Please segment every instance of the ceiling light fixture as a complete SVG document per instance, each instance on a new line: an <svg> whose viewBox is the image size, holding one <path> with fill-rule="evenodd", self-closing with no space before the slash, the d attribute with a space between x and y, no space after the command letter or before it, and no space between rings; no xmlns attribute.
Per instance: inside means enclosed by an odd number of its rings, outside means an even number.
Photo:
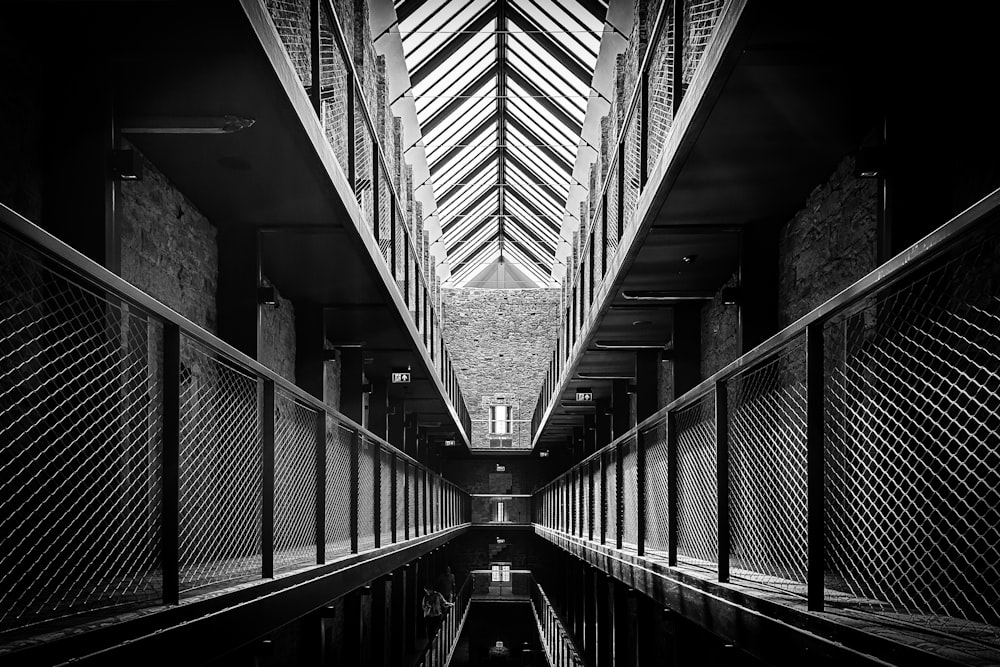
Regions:
<svg viewBox="0 0 1000 667"><path fill-rule="evenodd" d="M119 130L124 134L230 134L242 131L247 129L255 124L255 119L233 115L222 116L194 116L190 117L176 116L154 116L125 118Z"/></svg>

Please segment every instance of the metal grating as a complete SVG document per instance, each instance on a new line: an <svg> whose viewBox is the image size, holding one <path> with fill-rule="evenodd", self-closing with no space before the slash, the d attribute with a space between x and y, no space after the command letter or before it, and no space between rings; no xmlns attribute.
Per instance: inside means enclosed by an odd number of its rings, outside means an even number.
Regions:
<svg viewBox="0 0 1000 667"><path fill-rule="evenodd" d="M417 471L416 467L407 465L407 474L409 478L409 485L408 492L410 537L418 536L422 534L418 524L419 510L417 500Z"/></svg>
<svg viewBox="0 0 1000 667"><path fill-rule="evenodd" d="M641 100L636 105L635 111L627 122L627 128L624 140L624 190L622 194L623 202L623 216L622 227L624 228L637 222L636 214L641 188L641 150L640 119L643 112Z"/></svg>
<svg viewBox="0 0 1000 667"><path fill-rule="evenodd" d="M804 595L807 570L807 503L805 338L799 335L772 357L733 377L727 383L729 420L731 569L733 577L745 578Z"/></svg>
<svg viewBox="0 0 1000 667"><path fill-rule="evenodd" d="M210 584L259 577L261 573L260 531L262 442L258 414L258 382L257 378L219 358L201 344L182 335L181 342L180 451L179 538L180 590L186 592Z"/></svg>
<svg viewBox="0 0 1000 667"><path fill-rule="evenodd" d="M158 564L161 508L159 490L162 419L161 377L157 364L161 327L141 310L81 289L18 245L8 245L4 237L0 265L0 440L0 630L4 630L83 610L156 600L162 587Z"/></svg>
<svg viewBox="0 0 1000 667"><path fill-rule="evenodd" d="M714 27L723 7L725 0L694 0L685 3L684 10L684 31L682 52L683 62L682 80L685 90L690 85L709 43L714 31Z"/></svg>
<svg viewBox="0 0 1000 667"><path fill-rule="evenodd" d="M392 543L392 509L394 503L392 493L392 454L384 449L379 449L380 471L380 545L385 546Z"/></svg>
<svg viewBox="0 0 1000 667"><path fill-rule="evenodd" d="M359 469L358 480L358 550L362 551L374 548L374 500L373 496L375 468L378 462L376 455L374 443L367 437L360 437L359 441L358 462Z"/></svg>
<svg viewBox="0 0 1000 667"><path fill-rule="evenodd" d="M265 0L265 5L300 81L308 89L311 85L312 60L311 55L311 37L312 27L310 3L308 0Z"/></svg>
<svg viewBox="0 0 1000 667"><path fill-rule="evenodd" d="M665 27L655 45L648 73L648 136L647 171L652 172L661 156L674 115L674 105L673 76L675 52L675 41L673 31L668 28L673 24L674 3L669 1L669 6L663 10L668 12L665 21Z"/></svg>
<svg viewBox="0 0 1000 667"><path fill-rule="evenodd" d="M276 391L275 402L274 497L274 568L276 572L316 563L316 456L318 423L321 416L316 410L300 405L290 396L281 391Z"/></svg>
<svg viewBox="0 0 1000 667"><path fill-rule="evenodd" d="M374 203L375 194L373 184L374 167L373 142L369 127L364 120L364 104L360 96L356 95L354 101L355 117L355 195L360 207L363 222L370 232L374 234Z"/></svg>
<svg viewBox="0 0 1000 667"><path fill-rule="evenodd" d="M614 450L603 454L606 478L605 482L606 534L608 544L615 544L617 540L617 488L618 484L617 473L617 462L615 458Z"/></svg>
<svg viewBox="0 0 1000 667"><path fill-rule="evenodd" d="M350 516L351 478L351 449L354 435L350 428L337 422L334 418L328 415L326 419L326 509L325 523L326 555L329 560L350 553L351 547Z"/></svg>
<svg viewBox="0 0 1000 667"><path fill-rule="evenodd" d="M405 512L406 486L406 464L404 460L396 458L396 473L395 475L397 491L395 500L396 504L396 532L398 541L403 541L405 538L405 526L406 516Z"/></svg>
<svg viewBox="0 0 1000 667"><path fill-rule="evenodd" d="M393 200L388 173L380 162L378 166L379 178L378 208L379 212L378 223L378 243L380 251L385 260L387 266L391 266L393 261L392 250Z"/></svg>
<svg viewBox="0 0 1000 667"><path fill-rule="evenodd" d="M623 523L622 536L623 546L626 544L634 548L637 544L638 536L638 511L637 448L637 440L634 435L630 440L623 444L622 474L623 516Z"/></svg>
<svg viewBox="0 0 1000 667"><path fill-rule="evenodd" d="M335 37L333 24L326 8L325 3L321 3L320 24L320 77L321 121L327 140L330 144L344 174L348 173L348 88L350 80L347 65Z"/></svg>
<svg viewBox="0 0 1000 667"><path fill-rule="evenodd" d="M718 517L716 472L717 460L715 429L714 395L706 395L691 406L678 411L676 415L677 433L677 546L678 560L689 564L710 566L715 569L718 557L718 536L717 531Z"/></svg>
<svg viewBox="0 0 1000 667"><path fill-rule="evenodd" d="M615 162L612 168L609 172L609 181L606 193L605 203L607 219L607 237L608 258L613 257L618 245L623 227L619 215L618 200L619 196L618 177L619 164Z"/></svg>
<svg viewBox="0 0 1000 667"><path fill-rule="evenodd" d="M603 457L599 456L594 459L593 478L593 499L594 507L593 512L594 530L594 540L600 544L605 521L606 510L604 504L604 492L602 480L602 469Z"/></svg>
<svg viewBox="0 0 1000 667"><path fill-rule="evenodd" d="M641 434L645 446L646 468L646 502L645 506L647 519L645 541L646 550L667 553L669 548L669 501L668 444L665 424L661 423Z"/></svg>
<svg viewBox="0 0 1000 667"><path fill-rule="evenodd" d="M903 286L868 300L828 325L824 333L827 353L826 419L827 589L855 596L842 603L998 642L1000 621L1000 378L1000 302L998 241L995 224L991 235L969 238L960 251L947 256Z"/></svg>

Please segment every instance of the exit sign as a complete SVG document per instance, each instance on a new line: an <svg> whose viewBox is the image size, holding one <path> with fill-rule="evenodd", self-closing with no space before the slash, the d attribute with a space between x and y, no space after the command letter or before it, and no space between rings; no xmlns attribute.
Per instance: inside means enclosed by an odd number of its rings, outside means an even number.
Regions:
<svg viewBox="0 0 1000 667"><path fill-rule="evenodd" d="M411 382L411 372L392 372L391 377L391 383L396 384L403 383L407 384Z"/></svg>
<svg viewBox="0 0 1000 667"><path fill-rule="evenodd" d="M587 392L577 391L576 394L576 401L583 402L589 402L593 401L593 392Z"/></svg>

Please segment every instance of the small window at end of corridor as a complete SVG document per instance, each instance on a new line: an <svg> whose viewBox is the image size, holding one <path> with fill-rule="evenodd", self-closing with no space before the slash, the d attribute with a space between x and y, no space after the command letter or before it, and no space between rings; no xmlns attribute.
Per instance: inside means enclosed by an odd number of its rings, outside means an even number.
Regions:
<svg viewBox="0 0 1000 667"><path fill-rule="evenodd" d="M503 404L498 405L493 405L489 407L490 435L509 435L511 432L511 406Z"/></svg>

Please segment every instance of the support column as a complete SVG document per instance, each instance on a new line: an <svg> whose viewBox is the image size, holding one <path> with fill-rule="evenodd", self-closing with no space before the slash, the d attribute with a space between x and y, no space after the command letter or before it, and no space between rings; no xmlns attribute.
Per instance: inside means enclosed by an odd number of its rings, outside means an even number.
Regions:
<svg viewBox="0 0 1000 667"><path fill-rule="evenodd" d="M389 575L389 583L390 589L389 606L390 610L387 627L386 641L389 651L387 664L391 666L404 665L405 647L405 621L408 601L407 594L406 569L402 568Z"/></svg>
<svg viewBox="0 0 1000 667"><path fill-rule="evenodd" d="M325 401L325 320L323 308L306 303L295 303L295 331L296 337L295 360L295 379L298 386L321 401Z"/></svg>
<svg viewBox="0 0 1000 667"><path fill-rule="evenodd" d="M595 414L585 414L582 433L583 440L582 457L583 459L596 451L597 433L597 419Z"/></svg>
<svg viewBox="0 0 1000 667"><path fill-rule="evenodd" d="M417 414L404 414L403 452L414 458L417 458Z"/></svg>
<svg viewBox="0 0 1000 667"><path fill-rule="evenodd" d="M584 648L585 664L594 665L596 657L596 649L597 610L595 584L596 572L594 568L588 564L584 564L582 574L582 589L584 594L583 599L584 608L583 609L584 625L582 637L582 644Z"/></svg>
<svg viewBox="0 0 1000 667"><path fill-rule="evenodd" d="M385 667L393 663L387 662L388 646L390 637L388 619L391 596L387 589L388 581L383 577L374 581L371 586L372 594L370 647L371 663L372 667Z"/></svg>
<svg viewBox="0 0 1000 667"><path fill-rule="evenodd" d="M631 398L629 392L629 380L612 380L611 417L611 439L616 438L627 432L630 426L631 402ZM605 443L598 442L598 447Z"/></svg>
<svg viewBox="0 0 1000 667"><path fill-rule="evenodd" d="M596 619L595 667L614 667L614 655L613 651L614 629L613 625L614 617L612 606L613 597L611 593L614 584L612 578L600 572L595 571L594 584L596 606L597 610Z"/></svg>
<svg viewBox="0 0 1000 667"><path fill-rule="evenodd" d="M401 450L405 451L405 399L401 392L392 392L390 387L387 423L387 432L386 439L393 445Z"/></svg>
<svg viewBox="0 0 1000 667"><path fill-rule="evenodd" d="M258 230L234 226L220 226L217 231L218 261L217 305L218 335L225 342L252 358L257 359L260 319L258 300L258 288L260 280L258 261Z"/></svg>
<svg viewBox="0 0 1000 667"><path fill-rule="evenodd" d="M340 401L341 405L340 411L346 416L359 424L363 421L363 366L362 349L358 347L346 347L341 349Z"/></svg>
<svg viewBox="0 0 1000 667"><path fill-rule="evenodd" d="M611 441L611 432L612 414L611 401L607 399L599 399L596 403L595 424L593 448L589 453L593 453L598 448L603 446Z"/></svg>
<svg viewBox="0 0 1000 667"><path fill-rule="evenodd" d="M371 378L370 381L372 390L369 399L369 404L368 427L371 432L380 437L385 438L387 434L388 414L388 381L384 378Z"/></svg>
<svg viewBox="0 0 1000 667"><path fill-rule="evenodd" d="M762 222L746 227L741 235L740 248L740 273L738 290L735 294L735 307L739 308L740 355L745 353L778 331L779 235L779 224Z"/></svg>
<svg viewBox="0 0 1000 667"><path fill-rule="evenodd" d="M658 393L659 377L661 369L661 352L657 350L639 350L635 352L636 423L640 423L658 410Z"/></svg>
<svg viewBox="0 0 1000 667"><path fill-rule="evenodd" d="M344 611L343 630L343 637L340 654L344 664L354 665L361 664L362 617L361 590L355 590L344 596L343 607Z"/></svg>
<svg viewBox="0 0 1000 667"><path fill-rule="evenodd" d="M699 306L691 305L677 306L674 311L673 334L673 360L671 365L673 374L673 396L680 396L698 384L701 380L701 315Z"/></svg>

